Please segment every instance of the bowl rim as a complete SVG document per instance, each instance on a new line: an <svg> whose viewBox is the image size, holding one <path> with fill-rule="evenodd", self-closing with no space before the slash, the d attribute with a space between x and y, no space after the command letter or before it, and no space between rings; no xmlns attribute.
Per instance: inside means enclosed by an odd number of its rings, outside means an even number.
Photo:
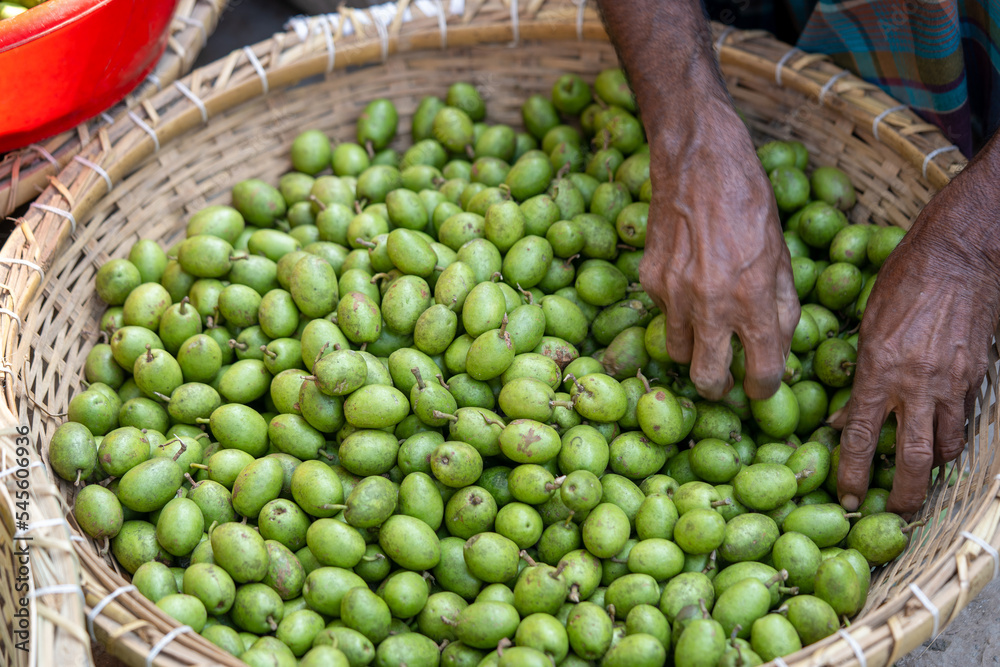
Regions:
<svg viewBox="0 0 1000 667"><path fill-rule="evenodd" d="M0 54L28 43L79 21L106 5L119 0L47 0L24 12L0 23Z"/></svg>

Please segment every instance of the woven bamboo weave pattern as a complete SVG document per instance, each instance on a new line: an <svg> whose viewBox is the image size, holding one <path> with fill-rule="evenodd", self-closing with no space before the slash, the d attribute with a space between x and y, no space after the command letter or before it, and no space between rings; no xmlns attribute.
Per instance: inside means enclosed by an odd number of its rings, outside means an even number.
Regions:
<svg viewBox="0 0 1000 667"><path fill-rule="evenodd" d="M272 181L289 168L288 146L300 129L319 128L336 141L353 138L357 113L374 97L391 97L400 112L399 136L408 137L410 115L424 94L443 95L450 83L462 79L478 86L486 100L490 121L520 126L520 102L531 93L547 93L560 73L576 72L588 80L617 61L594 9L567 0L511 4L490 0L466 5L464 14L449 15L443 32L436 16L409 2L381 30L371 15L346 9L340 21L311 20L305 40L292 31L251 47L265 78L240 50L182 79L202 107L172 86L149 98L136 112L149 131L126 117L101 130L80 153L103 166L114 185L110 192L101 176L77 162L68 163L37 201L49 209L31 208L0 253L1 308L16 314L20 321L0 312L0 355L11 371L4 377L3 426L28 425L38 451L32 458L46 462L47 442L73 394L82 388L85 352L98 339L97 322L104 309L92 286L96 271L108 258L124 257L137 238L155 238L165 247L183 236L187 217L206 204L228 203L230 186L250 176ZM824 59L797 53L783 60L790 47L766 35L714 27L728 87L759 141L794 138L805 142L815 165L832 164L846 170L860 193L854 220L907 226L921 208L965 163L940 134L906 109L885 113L898 103ZM912 546L873 580L868 606L848 630L870 667L889 664L930 637L934 619L908 585L913 584L937 606L941 629L994 575L994 560L965 531L996 547L1000 514L999 457L981 448L997 421L996 385L1000 355L992 348L987 388L978 400L982 417L969 428L971 445L957 463L970 473L954 486L936 485L923 512L931 521L914 535ZM35 585L79 581L89 610L128 582L96 543L72 540L62 525L37 530L52 541L33 552L46 565L34 569ZM143 665L149 652L176 624L135 591L121 593L93 618L94 637L128 664ZM78 596L62 594L35 600L47 618L60 613L63 623L46 622L56 644L84 646L87 630ZM239 662L188 632L174 637L155 658L155 665ZM33 521L65 517L75 490L68 484L53 485L41 467L32 469ZM860 664L850 641L836 635L785 659L791 667ZM14 447L12 434L0 447L8 460ZM344 18L357 28L346 36ZM0 581L13 575L0 566ZM0 598L5 614L13 602ZM7 512L0 515L9 531Z"/></svg>

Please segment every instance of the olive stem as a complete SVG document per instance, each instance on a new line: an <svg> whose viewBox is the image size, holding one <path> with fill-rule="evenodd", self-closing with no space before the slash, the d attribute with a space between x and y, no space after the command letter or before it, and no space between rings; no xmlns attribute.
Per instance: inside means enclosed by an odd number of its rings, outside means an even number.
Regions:
<svg viewBox="0 0 1000 667"><path fill-rule="evenodd" d="M316 357L314 361L314 366L323 355L330 344L328 340L321 348Z"/></svg>
<svg viewBox="0 0 1000 667"><path fill-rule="evenodd" d="M519 283L515 283L517 288L527 300L527 305L533 305L534 298L532 293L528 290L522 288Z"/></svg>
<svg viewBox="0 0 1000 667"><path fill-rule="evenodd" d="M186 444L182 441L178 439L180 447L176 454L172 457L172 461L176 462L181 455L185 452L187 448Z"/></svg>
<svg viewBox="0 0 1000 667"><path fill-rule="evenodd" d="M572 401L555 400L549 401L549 406L553 408L562 407L567 409L571 409L574 407Z"/></svg>
<svg viewBox="0 0 1000 667"><path fill-rule="evenodd" d="M259 349L265 355L272 359L277 359L278 355L273 351L268 349L266 345L261 345Z"/></svg>
<svg viewBox="0 0 1000 667"><path fill-rule="evenodd" d="M707 562L705 567L703 568L702 573L705 574L715 569L716 569L716 563L717 551L713 550L710 554Z"/></svg>
<svg viewBox="0 0 1000 667"><path fill-rule="evenodd" d="M549 576L554 579L558 579L561 575L567 566L567 562L561 560L554 571L549 573L548 577Z"/></svg>
<svg viewBox="0 0 1000 667"><path fill-rule="evenodd" d="M209 466L199 463L191 463L188 467L205 470L209 470Z"/></svg>
<svg viewBox="0 0 1000 667"><path fill-rule="evenodd" d="M862 513L858 512L854 512L850 513L845 513L844 518L850 519L855 518L859 518L863 516Z"/></svg>
<svg viewBox="0 0 1000 667"><path fill-rule="evenodd" d="M323 202L315 195L310 194L308 198L312 203L316 204L318 208L322 211L326 210L327 205Z"/></svg>
<svg viewBox="0 0 1000 667"><path fill-rule="evenodd" d="M742 624L736 624L733 629L730 636L730 641L734 641L737 637L739 633L742 629Z"/></svg>
<svg viewBox="0 0 1000 667"><path fill-rule="evenodd" d="M188 296L184 296L181 301L178 309L181 314L184 315L186 314L186 310L190 302L190 298Z"/></svg>
<svg viewBox="0 0 1000 667"><path fill-rule="evenodd" d="M368 155L370 159L374 158L375 154L374 148L371 139L366 139L365 144L365 148Z"/></svg>
<svg viewBox="0 0 1000 667"><path fill-rule="evenodd" d="M505 637L498 642L497 649L498 656L502 656L503 650L513 645L513 642L509 638Z"/></svg>
<svg viewBox="0 0 1000 667"><path fill-rule="evenodd" d="M387 278L389 274L382 272L374 274L369 282L372 284L377 284L377 281Z"/></svg>
<svg viewBox="0 0 1000 667"><path fill-rule="evenodd" d="M710 504L712 508L723 506L728 506L732 504L732 501L728 498L724 498L717 501L714 501Z"/></svg>
<svg viewBox="0 0 1000 667"><path fill-rule="evenodd" d="M631 283L627 288L627 292L640 292L645 290L640 283Z"/></svg>
<svg viewBox="0 0 1000 667"><path fill-rule="evenodd" d="M508 317L506 313L504 313L499 331L501 336L505 333L506 327L508 323Z"/></svg>
<svg viewBox="0 0 1000 667"><path fill-rule="evenodd" d="M151 351L151 347L150 343L145 345L146 353L146 360L147 362L151 362L155 359L154 358Z"/></svg>
<svg viewBox="0 0 1000 667"><path fill-rule="evenodd" d="M457 622L453 619L451 619L441 614L440 618L441 622L449 626L453 627L457 626Z"/></svg>
<svg viewBox="0 0 1000 667"><path fill-rule="evenodd" d="M816 471L807 468L795 474L796 480L806 479L812 476Z"/></svg>
<svg viewBox="0 0 1000 667"><path fill-rule="evenodd" d="M169 402L170 398L170 397L163 394L159 392L153 392L156 397L164 401Z"/></svg>
<svg viewBox="0 0 1000 667"><path fill-rule="evenodd" d="M649 393L651 391L651 387L647 378L642 373L640 368L637 372L636 376L642 383L644 387L646 393Z"/></svg>
<svg viewBox="0 0 1000 667"><path fill-rule="evenodd" d="M324 449L319 449L318 454L322 456L328 460L334 460L334 455L328 452Z"/></svg>
<svg viewBox="0 0 1000 667"><path fill-rule="evenodd" d="M608 604L606 608L608 614L613 624L616 618L616 609L614 604Z"/></svg>
<svg viewBox="0 0 1000 667"><path fill-rule="evenodd" d="M246 343L240 342L234 339L230 339L228 342L229 348L236 350L245 351L248 349L248 345Z"/></svg>
<svg viewBox="0 0 1000 667"><path fill-rule="evenodd" d="M533 567L539 564L530 556L526 550L521 550L519 553L520 558L524 559L529 565Z"/></svg>
<svg viewBox="0 0 1000 667"><path fill-rule="evenodd" d="M580 253L576 253L565 259L563 266L564 268L569 269L572 265L573 260L580 257Z"/></svg>
<svg viewBox="0 0 1000 667"><path fill-rule="evenodd" d="M774 613L783 614L787 614L788 610L788 606L787 604L783 604L776 609L775 608Z"/></svg>
<svg viewBox="0 0 1000 667"><path fill-rule="evenodd" d="M450 387L448 383L444 379L442 374L436 374L435 376L438 380L442 387L446 389L450 389Z"/></svg>
<svg viewBox="0 0 1000 667"><path fill-rule="evenodd" d="M783 569L780 570L774 575L766 582L765 581L765 586L769 588L775 584L782 583L787 580L788 576L787 570Z"/></svg>
<svg viewBox="0 0 1000 667"><path fill-rule="evenodd" d="M497 271L492 274L490 278L492 282L496 283L503 279L503 274L499 271Z"/></svg>
<svg viewBox="0 0 1000 667"><path fill-rule="evenodd" d="M188 480L194 490L196 488L202 483L196 481L188 472L184 472L184 477Z"/></svg>
<svg viewBox="0 0 1000 667"><path fill-rule="evenodd" d="M320 509L325 510L335 510L337 511L346 509L348 505L342 504L325 504L316 506Z"/></svg>
<svg viewBox="0 0 1000 667"><path fill-rule="evenodd" d="M504 424L502 422L495 420L489 418L484 415L480 415L483 417L484 421L487 425L491 426L495 425L504 428Z"/></svg>
<svg viewBox="0 0 1000 667"><path fill-rule="evenodd" d="M361 237L357 237L355 240L355 243L370 250L376 248L378 244L374 242L365 239Z"/></svg>
<svg viewBox="0 0 1000 667"><path fill-rule="evenodd" d="M362 558L363 561L368 562L373 562L386 559L386 556L380 553L377 553L372 555L367 555Z"/></svg>
<svg viewBox="0 0 1000 667"><path fill-rule="evenodd" d="M793 596L799 594L799 587L796 586L792 587L787 587L779 586L777 589L780 594Z"/></svg>
<svg viewBox="0 0 1000 667"><path fill-rule="evenodd" d="M76 479L74 483L74 487L79 486L81 480L82 474L82 469L77 468L77 474Z"/></svg>
<svg viewBox="0 0 1000 667"><path fill-rule="evenodd" d="M913 522L907 525L901 529L901 533L907 534L916 528L924 526L927 522L926 518Z"/></svg>
<svg viewBox="0 0 1000 667"><path fill-rule="evenodd" d="M414 367L415 368L411 368L411 372L416 380L417 386L420 391L424 390L426 386L423 380L420 372L418 368Z"/></svg>
<svg viewBox="0 0 1000 667"><path fill-rule="evenodd" d="M573 583L570 587L567 597L570 601L578 604L580 600L579 595L579 586L577 583Z"/></svg>
<svg viewBox="0 0 1000 667"><path fill-rule="evenodd" d="M271 629L273 631L277 630L278 625L270 614L267 618L268 625Z"/></svg>
<svg viewBox="0 0 1000 667"><path fill-rule="evenodd" d="M198 417L194 420L199 424L209 424L211 420L208 418L200 417Z"/></svg>
<svg viewBox="0 0 1000 667"><path fill-rule="evenodd" d="M553 479L551 482L546 483L544 487L546 491L553 491L561 487L562 483L566 480L566 475L562 475Z"/></svg>
<svg viewBox="0 0 1000 667"><path fill-rule="evenodd" d="M446 419L450 421L456 422L458 421L458 417L454 415L436 410L432 410L432 417L436 419Z"/></svg>
<svg viewBox="0 0 1000 667"><path fill-rule="evenodd" d="M565 162L559 169L556 174L555 179L558 180L563 178L569 173L571 166L570 162Z"/></svg>
<svg viewBox="0 0 1000 667"><path fill-rule="evenodd" d="M702 612L704 618L709 618L711 617L707 609L706 603L704 598L699 598L698 602Z"/></svg>

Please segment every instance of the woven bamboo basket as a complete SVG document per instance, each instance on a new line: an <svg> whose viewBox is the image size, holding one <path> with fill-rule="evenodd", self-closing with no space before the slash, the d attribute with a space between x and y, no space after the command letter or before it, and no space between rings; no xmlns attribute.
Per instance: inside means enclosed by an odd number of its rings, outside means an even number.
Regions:
<svg viewBox="0 0 1000 667"><path fill-rule="evenodd" d="M48 184L48 179L56 174L79 154L82 147L111 122L190 71L198 55L215 29L226 7L228 0L179 0L170 27L167 47L152 73L131 93L112 108L72 129L28 147L0 156L0 211L4 217L11 215L16 208L34 199Z"/></svg>
<svg viewBox="0 0 1000 667"><path fill-rule="evenodd" d="M617 61L592 2L484 0L467 4L461 14L436 15L442 3L404 2L391 12L343 10L341 16L312 18L289 32L232 54L183 78L191 96L172 86L149 98L134 118L121 117L85 145L79 155L102 167L102 173L78 161L66 165L20 222L0 253L0 350L3 366L1 518L4 526L0 572L0 605L9 624L18 601L11 599L14 502L15 426L27 426L31 447L29 467L32 607L32 659L13 650L9 625L0 644L0 657L8 663L53 665L64 656L81 665L89 640L131 665L240 664L201 638L182 629L129 586L119 567L80 534L69 511L75 491L46 474L47 443L72 395L81 389L85 354L97 338L102 307L92 285L101 263L124 255L139 237L152 237L167 245L182 237L187 216L207 204L228 203L230 186L250 176L273 180L290 167L287 147L300 129L317 127L338 140L354 137L354 120L369 99L391 97L400 111L399 137L409 137L409 117L424 94L443 95L451 82L464 79L480 87L491 121L520 125L519 102L534 92L547 93L556 77L568 70L589 78ZM800 139L809 148L814 165L835 164L848 173L860 192L853 219L908 227L923 205L964 166L964 159L937 130L876 88L848 74L823 57L794 51L770 36L715 26L716 45L729 89L758 139ZM865 610L849 628L784 660L791 667L888 665L943 629L998 572L996 547L1000 542L1000 460L986 445L997 422L998 348L992 347L987 382L977 401L979 415L966 433L971 444L956 464L969 473L956 485L936 484L922 513L928 520L902 557L877 573Z"/></svg>

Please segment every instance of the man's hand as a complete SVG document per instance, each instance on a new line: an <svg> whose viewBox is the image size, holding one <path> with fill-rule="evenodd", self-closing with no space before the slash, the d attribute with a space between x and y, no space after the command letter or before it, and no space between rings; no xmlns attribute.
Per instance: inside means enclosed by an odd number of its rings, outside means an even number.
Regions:
<svg viewBox="0 0 1000 667"><path fill-rule="evenodd" d="M891 411L897 414L896 471L887 509L906 514L917 512L924 500L931 469L957 458L964 446L964 428L985 374L988 350L1000 313L1000 281L998 244L1000 157L995 137L967 169L930 201L880 271L869 299L860 330L857 370L842 437L838 485L841 503L852 511L867 493L870 467L880 427Z"/></svg>
<svg viewBox="0 0 1000 667"><path fill-rule="evenodd" d="M732 388L730 338L736 332L745 347L747 360L744 388L751 399L765 399L779 388L792 335L799 318L799 305L792 278L789 251L785 245L771 187L744 126L727 100L703 105L691 117L661 128L651 138L651 178L654 185L646 247L639 274L644 288L667 316L667 349L674 361L691 364L690 377L702 395L716 401Z"/></svg>
<svg viewBox="0 0 1000 667"><path fill-rule="evenodd" d="M667 316L667 350L676 361L691 365L690 374L700 394L717 401L732 387L730 337L736 332L746 349L747 369L744 387L750 399L766 399L779 387L790 342L799 317L799 307L793 283L789 253L783 239L771 186L756 156L753 144L724 87L713 50L710 29L699 0L631 0L627 2L604 0L600 3L608 31L630 78L650 143L650 174L654 192L650 208L645 253L639 272L644 289Z"/></svg>

